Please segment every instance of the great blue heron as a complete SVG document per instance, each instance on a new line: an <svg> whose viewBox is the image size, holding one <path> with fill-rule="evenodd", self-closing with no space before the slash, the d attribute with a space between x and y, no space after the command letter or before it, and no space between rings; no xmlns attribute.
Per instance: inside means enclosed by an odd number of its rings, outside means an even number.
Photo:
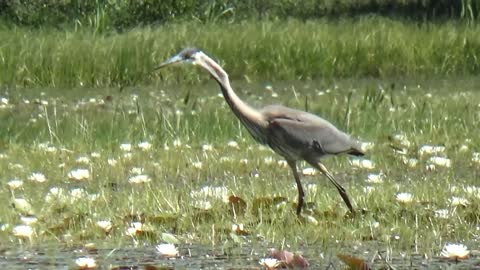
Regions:
<svg viewBox="0 0 480 270"><path fill-rule="evenodd" d="M304 160L324 174L333 184L337 189L350 211L355 213L346 191L342 185L337 182L333 176L319 160L323 157L329 155L348 154L359 156L364 155L360 143L338 129L331 123L313 114L279 105L269 105L260 110L254 109L239 98L231 87L228 76L221 66L200 50L193 48L187 48L161 64L155 70L175 63L188 62L206 69L218 83L226 101L233 112L257 142L268 145L277 153L285 158L293 173L298 191L298 202L296 210L297 215L300 215L304 202L304 192L296 166L297 161Z"/></svg>

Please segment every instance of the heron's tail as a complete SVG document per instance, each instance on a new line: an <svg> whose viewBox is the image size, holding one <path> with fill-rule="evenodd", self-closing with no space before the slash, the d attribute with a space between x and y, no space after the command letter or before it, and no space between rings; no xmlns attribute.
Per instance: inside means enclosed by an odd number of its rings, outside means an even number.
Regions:
<svg viewBox="0 0 480 270"><path fill-rule="evenodd" d="M362 150L353 148L348 152L347 153L347 154L355 156L364 156L365 154Z"/></svg>

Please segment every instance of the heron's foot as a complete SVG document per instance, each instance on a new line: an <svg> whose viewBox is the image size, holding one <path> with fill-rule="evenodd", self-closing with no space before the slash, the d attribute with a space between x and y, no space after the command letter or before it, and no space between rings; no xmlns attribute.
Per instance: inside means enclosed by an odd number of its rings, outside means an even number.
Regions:
<svg viewBox="0 0 480 270"><path fill-rule="evenodd" d="M356 217L357 213L355 210L351 209L350 208L350 212L349 210L345 215L346 218L352 218Z"/></svg>
<svg viewBox="0 0 480 270"><path fill-rule="evenodd" d="M297 203L296 211L296 215L299 216L301 216L301 212L302 210L303 204Z"/></svg>

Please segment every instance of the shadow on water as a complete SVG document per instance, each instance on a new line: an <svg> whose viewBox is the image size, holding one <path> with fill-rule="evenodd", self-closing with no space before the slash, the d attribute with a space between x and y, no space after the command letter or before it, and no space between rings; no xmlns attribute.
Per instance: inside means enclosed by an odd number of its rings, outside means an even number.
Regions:
<svg viewBox="0 0 480 270"><path fill-rule="evenodd" d="M98 269L264 269L259 263L260 258L268 257L268 248L264 248L260 251L251 247L246 246L227 249L219 247L210 247L197 245L179 246L179 257L172 259L164 258L157 253L154 246L130 247L107 249L62 248L64 249L38 246L34 247L26 247L22 249L11 249L3 246L0 251L0 269L76 269L75 259L85 257L94 258ZM480 258L476 254L465 260L450 260L440 257L428 258L422 255L415 255L390 257L386 251L368 252L360 252L356 250L353 254L365 260L372 269L480 269ZM309 263L309 269L345 269L346 265L338 259L336 254L328 254L321 251L323 247L310 247L302 253Z"/></svg>

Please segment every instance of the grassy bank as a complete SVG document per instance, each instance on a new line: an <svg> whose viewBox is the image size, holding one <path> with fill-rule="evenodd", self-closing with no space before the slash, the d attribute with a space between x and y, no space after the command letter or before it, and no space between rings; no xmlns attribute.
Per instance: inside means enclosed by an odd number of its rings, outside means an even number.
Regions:
<svg viewBox="0 0 480 270"><path fill-rule="evenodd" d="M234 24L201 24L187 23L141 28L122 33L98 34L83 30L67 31L48 29L31 30L5 27L0 29L0 84L4 86L93 87L136 85L158 83L166 78L172 78L177 71L166 71L151 75L150 70L158 63L187 46L200 47L222 62L232 78L270 81L281 80L372 76L376 77L478 74L480 70L480 26L457 23L433 24L418 24L373 17L354 20L323 21L249 22ZM187 78L194 81L208 78L190 71Z"/></svg>
<svg viewBox="0 0 480 270"><path fill-rule="evenodd" d="M196 1L188 0L169 1L157 0L135 1L120 0L73 1L42 0L38 1L18 0L5 0L0 3L0 20L14 24L33 27L57 27L61 25L65 27L80 26L98 31L123 30L140 25L149 25L168 22L193 21L203 23L222 22L239 22L249 19L271 20L289 18L301 20L315 19L328 17L335 18L342 16L349 17L370 14L374 14L414 20L418 22L429 21L439 21L449 19L475 22L480 12L479 2L470 0L446 1L426 0L422 1L412 0L389 0L385 1L365 0L360 1L356 0L323 1L311 0L265 0L261 1L223 0Z"/></svg>

